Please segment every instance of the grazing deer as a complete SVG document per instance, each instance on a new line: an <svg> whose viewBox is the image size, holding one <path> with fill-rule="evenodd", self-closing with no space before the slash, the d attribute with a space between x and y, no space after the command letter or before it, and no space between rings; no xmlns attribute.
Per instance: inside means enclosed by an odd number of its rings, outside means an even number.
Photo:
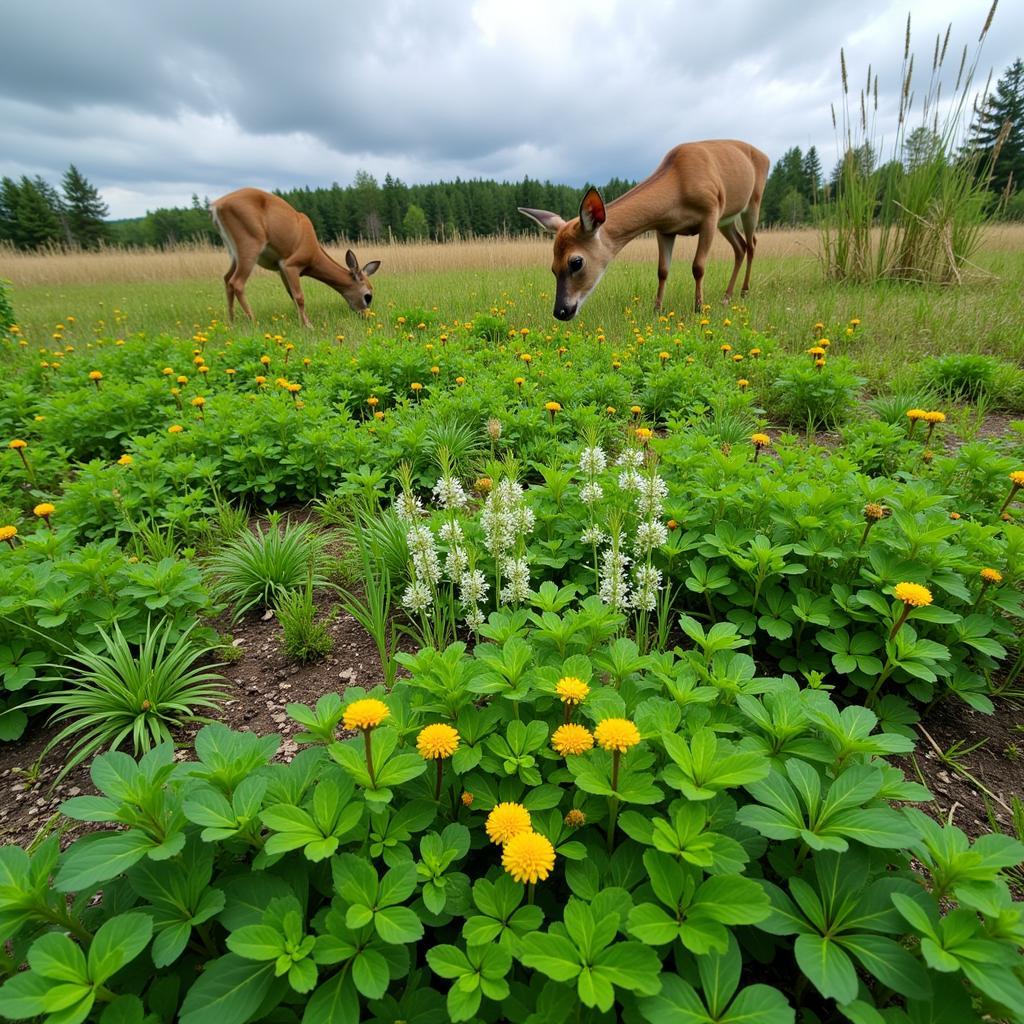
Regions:
<svg viewBox="0 0 1024 1024"><path fill-rule="evenodd" d="M698 235L697 249L692 268L696 286L695 310L700 311L703 304L703 277L707 256L716 230L720 230L734 250L735 264L723 301L729 302L745 256L747 265L741 294L747 294L756 242L755 231L770 162L764 153L743 141L715 140L682 144L670 150L650 177L606 206L596 188L590 187L582 199L578 218L567 222L553 212L524 208L518 210L555 237L552 271L556 278L554 317L564 321L572 320L614 257L631 240L649 229L657 232L659 256L655 310L661 309L676 235Z"/></svg>
<svg viewBox="0 0 1024 1024"><path fill-rule="evenodd" d="M346 267L342 266L331 258L320 245L310 219L276 195L253 188L243 188L215 200L210 207L213 220L231 256L231 265L224 277L227 299L229 321L233 322L235 298L252 321L256 320L245 297L245 285L257 263L265 269L278 271L289 295L295 303L302 325L312 327L305 310L305 301L300 282L301 276L309 276L330 286L343 296L354 311L365 312L372 302L372 286L367 279L379 269L380 261L375 259L361 268L351 248L346 253Z"/></svg>

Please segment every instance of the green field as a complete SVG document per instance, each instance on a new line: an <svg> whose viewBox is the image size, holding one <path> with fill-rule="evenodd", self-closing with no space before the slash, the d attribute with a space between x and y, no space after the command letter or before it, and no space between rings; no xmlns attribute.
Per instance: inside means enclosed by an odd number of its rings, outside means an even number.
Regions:
<svg viewBox="0 0 1024 1024"><path fill-rule="evenodd" d="M651 314L655 266L643 246L613 266L575 322L554 322L546 246L400 247L382 253L372 317L360 318L315 281L306 290L314 330L303 331L278 280L257 274L248 291L260 323L224 324L221 253L3 257L18 322L0 340L0 759L0 903L0 1018L198 1024L442 1021L607 1022L1024 1022L1022 702L1024 698L1024 254L1013 231L992 235L971 280L956 288L824 283L807 234L766 235L749 301L692 314L688 251L677 256L664 315ZM716 258L704 289L719 296L729 266Z"/></svg>

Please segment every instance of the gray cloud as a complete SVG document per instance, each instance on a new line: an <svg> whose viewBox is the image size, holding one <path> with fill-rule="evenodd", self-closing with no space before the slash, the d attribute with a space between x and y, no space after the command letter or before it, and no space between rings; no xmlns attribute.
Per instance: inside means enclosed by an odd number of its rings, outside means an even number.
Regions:
<svg viewBox="0 0 1024 1024"><path fill-rule="evenodd" d="M359 168L416 182L448 177L538 177L574 183L647 175L668 147L684 139L744 137L777 158L790 145L817 145L827 168L837 157L828 104L840 99L838 52L844 46L855 90L872 62L881 77L877 135L891 140L907 2L912 6L919 67L929 66L934 35L954 19L954 66L964 40L973 44L987 11L987 0L909 0L852 5L846 0L821 0L812 6L781 0L766 3L598 0L475 0L471 4L401 0L308 0L301 7L279 3L209 4L196 0L164 4L101 0L86 10L65 0L17 5L3 17L9 44L0 67L0 174L40 173L54 181L72 160L105 193L114 215L132 215L162 203L186 201L191 191L213 195L244 184L279 187L349 182ZM1013 48L1024 35L1024 4L1000 9L981 64L999 74L1018 53Z"/></svg>

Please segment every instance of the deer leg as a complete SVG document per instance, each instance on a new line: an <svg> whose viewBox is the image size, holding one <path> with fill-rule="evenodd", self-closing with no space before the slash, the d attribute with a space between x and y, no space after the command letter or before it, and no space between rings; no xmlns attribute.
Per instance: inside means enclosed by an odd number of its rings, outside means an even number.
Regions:
<svg viewBox="0 0 1024 1024"><path fill-rule="evenodd" d="M716 229L718 216L717 211L714 216L705 220L700 226L696 251L692 267L692 271L695 283L695 312L700 313L703 307L703 280L707 258Z"/></svg>
<svg viewBox="0 0 1024 1024"><path fill-rule="evenodd" d="M280 275L287 292L294 302L302 325L311 329L312 325L305 311L305 303L298 270L294 267L287 264L280 264Z"/></svg>
<svg viewBox="0 0 1024 1024"><path fill-rule="evenodd" d="M749 290L752 264L756 248L757 240L755 231L759 214L759 203L756 207L752 204L741 216L746 244L746 253L747 259L746 270L741 290L741 296L746 296Z"/></svg>
<svg viewBox="0 0 1024 1024"><path fill-rule="evenodd" d="M675 238L676 235L657 232L658 250L658 286L654 306L655 312L659 312L662 308L665 289L671 263Z"/></svg>
<svg viewBox="0 0 1024 1024"><path fill-rule="evenodd" d="M255 318L246 298L245 293L245 286L256 264L256 258L238 253L235 258L235 269L227 283L228 287L238 301L243 310L249 318L251 322L255 323Z"/></svg>
<svg viewBox="0 0 1024 1024"><path fill-rule="evenodd" d="M719 224L719 230L733 248L735 261L734 266L723 300L727 306L731 301L735 284L746 253L746 243L733 222L726 224Z"/></svg>
<svg viewBox="0 0 1024 1024"><path fill-rule="evenodd" d="M223 279L226 293L229 323L234 323L234 309L235 295L230 283L236 269L236 262L233 257L229 269Z"/></svg>

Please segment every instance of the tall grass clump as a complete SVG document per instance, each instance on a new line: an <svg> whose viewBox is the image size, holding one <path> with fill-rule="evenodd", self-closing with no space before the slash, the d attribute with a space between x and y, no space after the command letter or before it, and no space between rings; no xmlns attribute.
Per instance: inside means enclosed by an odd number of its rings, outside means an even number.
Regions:
<svg viewBox="0 0 1024 1024"><path fill-rule="evenodd" d="M828 279L872 282L883 279L918 283L959 284L980 244L990 196L987 189L993 155L985 159L964 149L965 133L972 111L983 101L972 102L980 52L996 11L994 0L979 37L972 60L968 61L968 46L963 47L950 99L943 96L952 26L936 38L929 79L918 110L913 82L915 54L910 51L910 15L905 34L897 128L889 161L878 166L881 143L877 133L878 76L870 67L858 101L851 101L845 53L840 51L843 98L840 117L831 109L842 161L833 189L819 211L823 266Z"/></svg>

